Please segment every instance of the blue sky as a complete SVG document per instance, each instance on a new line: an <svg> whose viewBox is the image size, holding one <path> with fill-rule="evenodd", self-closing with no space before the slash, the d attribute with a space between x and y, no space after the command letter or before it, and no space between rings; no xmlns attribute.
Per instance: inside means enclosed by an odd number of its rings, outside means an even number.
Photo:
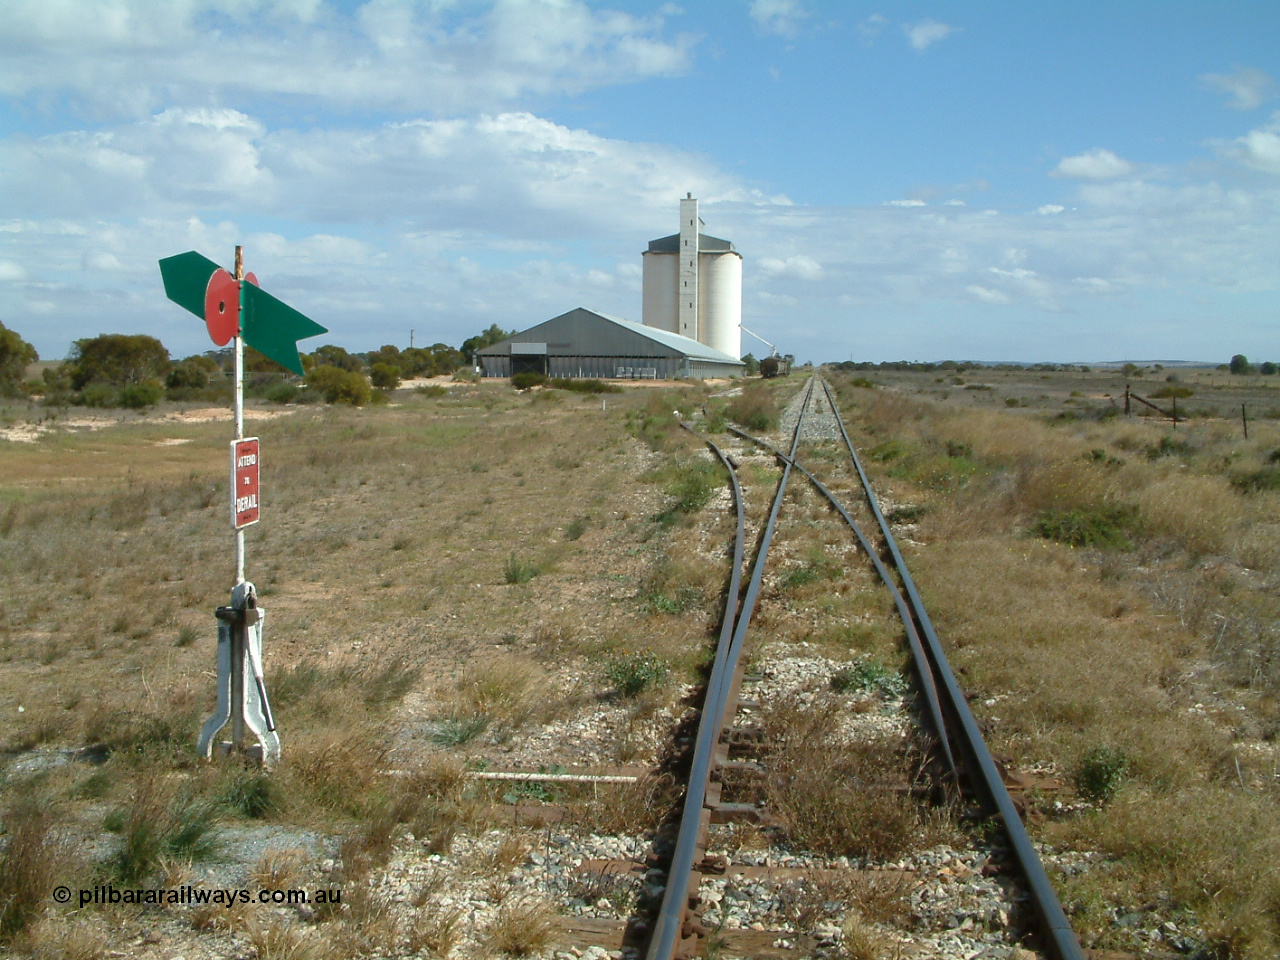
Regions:
<svg viewBox="0 0 1280 960"><path fill-rule="evenodd" d="M149 332L180 356L210 347L202 324L164 299L156 260L192 248L226 264L238 242L264 286L332 330L326 340L357 350L461 340L492 323L521 329L579 305L638 320L641 252L648 240L676 231L677 199L692 191L709 232L732 240L744 257L744 324L801 359L956 359L1040 361L1280 359L1280 3L842 3L813 0L711 0L707 2L196 0L6 0L0 43L0 318L50 359L65 356L73 340L106 332Z"/></svg>

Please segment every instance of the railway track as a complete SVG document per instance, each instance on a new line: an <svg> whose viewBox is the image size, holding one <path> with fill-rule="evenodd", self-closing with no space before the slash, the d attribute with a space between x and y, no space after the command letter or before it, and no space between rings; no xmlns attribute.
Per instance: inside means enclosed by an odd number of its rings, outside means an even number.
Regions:
<svg viewBox="0 0 1280 960"><path fill-rule="evenodd" d="M704 872L722 872L725 865L706 858L710 824L738 819L767 820L769 814L752 803L725 802L720 793L726 774L737 768L759 771L755 761L731 758L732 741L752 738L753 731L733 727L740 708L744 669L743 647L757 604L778 519L793 474L798 473L826 500L848 528L893 601L910 654L924 735L937 777L950 795L964 798L1004 831L1017 871L1025 883L1035 917L1040 951L1053 960L1083 960L1084 956L1002 777L960 688L845 427L828 384L814 376L805 384L793 419L784 418L788 438L785 450L733 427L733 435L771 454L782 468L769 511L760 529L745 592L742 587L746 549L745 503L734 457L713 442L701 437L728 472L736 515L735 546L718 643L694 739L685 795L666 866L666 882L661 904L650 925L646 960L683 960L705 951L708 931L699 918L699 889ZM799 459L800 445L808 440L834 440L841 444L860 491L860 503L847 503ZM874 526L870 536L854 515L870 516Z"/></svg>

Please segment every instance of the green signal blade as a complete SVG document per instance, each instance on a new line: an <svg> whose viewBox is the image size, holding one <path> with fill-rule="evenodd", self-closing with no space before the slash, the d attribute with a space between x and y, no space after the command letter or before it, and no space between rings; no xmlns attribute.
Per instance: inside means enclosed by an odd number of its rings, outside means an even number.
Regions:
<svg viewBox="0 0 1280 960"><path fill-rule="evenodd" d="M325 328L291 307L250 283L243 283L242 288L242 335L246 343L276 362L300 375L304 373L297 347L298 340L329 332Z"/></svg>
<svg viewBox="0 0 1280 960"><path fill-rule="evenodd" d="M159 260L166 297L204 320L205 295L209 280L213 273L220 268L218 264L193 250L185 253Z"/></svg>

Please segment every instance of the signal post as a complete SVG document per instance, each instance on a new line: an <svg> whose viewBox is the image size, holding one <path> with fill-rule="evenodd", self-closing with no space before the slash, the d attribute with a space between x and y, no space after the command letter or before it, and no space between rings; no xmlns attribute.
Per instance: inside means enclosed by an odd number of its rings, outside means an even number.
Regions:
<svg viewBox="0 0 1280 960"><path fill-rule="evenodd" d="M280 759L280 742L265 687L263 665L263 631L266 611L259 605L254 585L245 579L245 528L260 521L260 438L244 436L243 381L243 350L246 343L300 376L303 372L296 341L328 330L259 288L256 276L243 272L242 247L235 247L234 275L194 250L159 261L167 297L205 320L211 338L218 347L234 341L234 437L230 444L230 499L235 575L229 605L217 607L217 707L201 728L197 751L206 758L238 752L248 753L270 768ZM213 742L230 721L230 741ZM256 744L246 745L246 731L254 736Z"/></svg>

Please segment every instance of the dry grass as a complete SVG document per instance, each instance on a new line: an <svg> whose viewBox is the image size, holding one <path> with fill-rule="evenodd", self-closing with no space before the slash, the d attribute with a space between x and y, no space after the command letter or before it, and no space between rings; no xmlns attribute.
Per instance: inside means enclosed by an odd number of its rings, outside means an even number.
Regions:
<svg viewBox="0 0 1280 960"><path fill-rule="evenodd" d="M505 899L499 907L496 915L482 936L482 946L493 953L517 956L526 956L543 951L551 945L556 929L553 919L555 915L550 905L544 901L534 898Z"/></svg>
<svg viewBox="0 0 1280 960"><path fill-rule="evenodd" d="M447 904L436 890L438 883L435 878L429 878L413 901L415 912L408 923L407 936L407 949L410 953L425 952L434 957L446 957L463 940L465 911L460 903Z"/></svg>
<svg viewBox="0 0 1280 960"><path fill-rule="evenodd" d="M955 831L939 813L917 805L905 793L915 778L915 766L905 743L884 739L861 742L842 742L838 737L838 706L830 702L813 707L790 699L770 704L761 718L771 753L766 791L769 809L782 818L786 838L795 845L827 855L892 859L914 849L923 849L955 836Z"/></svg>
<svg viewBox="0 0 1280 960"><path fill-rule="evenodd" d="M103 960L110 954L106 945L109 932L105 923L97 918L68 919L64 917L46 917L29 929L23 938L25 953L33 960Z"/></svg>
<svg viewBox="0 0 1280 960"><path fill-rule="evenodd" d="M1109 869L1059 881L1087 945L1133 948L1108 912L1154 901L1199 917L1206 927L1210 953L1233 958L1274 956L1280 945L1280 900L1274 866L1280 846L1273 772L1274 699L1280 673L1272 647L1280 631L1280 609L1272 590L1280 578L1279 552L1267 536L1279 503L1274 492L1245 492L1230 483L1234 472L1262 468L1280 439L1273 424L1254 425L1249 442L1229 423L1196 420L1179 428L1107 419L1049 420L1025 413L982 409L980 404L925 403L888 391L856 394L855 442L868 451L892 438L906 453L886 460L865 457L880 496L927 506L906 556L963 685L987 723L991 748L1021 766L1050 763L1066 778L1101 747L1118 750L1129 762L1115 798L1087 813L1054 816L1038 829L1076 849L1103 850L1115 860ZM1035 519L1048 511L1101 512L1112 508L1131 511L1130 549L1075 549L1034 536ZM930 455L962 443L977 469L943 484L923 466Z"/></svg>
<svg viewBox="0 0 1280 960"><path fill-rule="evenodd" d="M253 923L248 926L247 933L258 960L330 960L332 953L330 946L318 933L293 923L273 920L265 923Z"/></svg>
<svg viewBox="0 0 1280 960"><path fill-rule="evenodd" d="M65 861L65 850L51 831L55 819L45 802L36 798L13 800L4 813L4 826L7 838L0 860L0 942L11 941L42 915L45 902Z"/></svg>
<svg viewBox="0 0 1280 960"><path fill-rule="evenodd" d="M898 960L902 953L900 944L891 942L873 926L851 911L843 922L841 932L840 955L847 960Z"/></svg>

